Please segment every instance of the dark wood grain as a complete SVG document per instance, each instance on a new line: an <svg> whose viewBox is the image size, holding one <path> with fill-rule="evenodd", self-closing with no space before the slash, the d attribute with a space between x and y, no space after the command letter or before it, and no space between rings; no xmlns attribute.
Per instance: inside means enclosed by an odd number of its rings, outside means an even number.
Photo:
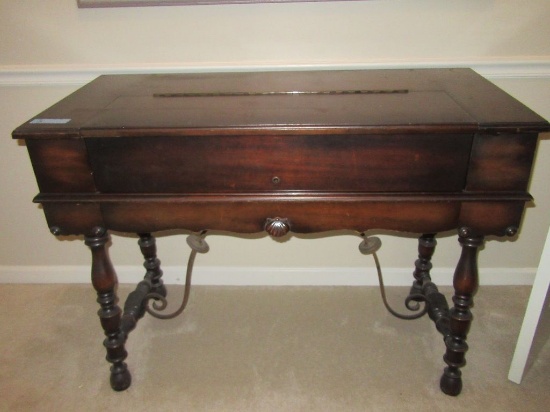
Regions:
<svg viewBox="0 0 550 412"><path fill-rule="evenodd" d="M97 133L132 130L135 135L140 129L159 128L188 133L189 129L214 130L219 134L237 127L259 130L309 126L319 128L350 127L367 128L377 126L418 126L463 127L472 126L480 128L514 127L526 130L548 130L547 122L520 103L469 69L426 69L422 70L397 70L284 72L212 73L204 74L114 75L102 76L54 106L35 117L72 119L69 123L62 125L24 124L13 133L15 138L42 137L89 132L93 130ZM197 93L355 90L409 90L406 94L342 96L272 96L201 98L154 98L154 94L173 93Z"/></svg>
<svg viewBox="0 0 550 412"><path fill-rule="evenodd" d="M152 232L180 229L196 232L211 230L245 233L266 232L273 236L344 229L361 233L375 229L422 233L411 300L428 304L426 311L446 340L445 368L440 388L449 395L461 393L467 334L472 318L470 310L477 285L477 252L485 235L512 236L517 233L526 203L532 199L527 190L539 133L550 130L548 122L469 69L432 69L424 70L391 70L135 75L102 76L14 130L13 138L25 139L40 191L34 202L41 203L53 235L83 235L92 252L92 282L98 293L101 322L106 336L107 360L112 363L111 387L122 391L130 385L124 342L143 314L150 291L157 292L156 299L166 296ZM109 230L138 233L148 273L126 304L124 317L116 303L116 276L106 250ZM454 305L451 309L430 278L431 259L435 246L434 234L450 230L459 232L462 252L454 277Z"/></svg>
<svg viewBox="0 0 550 412"><path fill-rule="evenodd" d="M528 183L538 138L538 134L516 134L504 133L496 135L475 135L471 155L468 178L466 186L467 191L526 191Z"/></svg>
<svg viewBox="0 0 550 412"><path fill-rule="evenodd" d="M84 143L82 139L50 139L47 141L36 139L29 139L26 143L31 160L35 173L40 191L45 193L96 192L92 171L89 164L87 151Z"/></svg>
<svg viewBox="0 0 550 412"><path fill-rule="evenodd" d="M462 189L466 178L472 135L435 135L394 135L252 136L164 137L133 137L113 139L85 139L98 190L104 193L118 193L123 186L125 193L214 193L304 191L324 191L383 192L454 191ZM162 166L158 164L148 169L146 175L140 172L151 159L162 159Z"/></svg>
<svg viewBox="0 0 550 412"><path fill-rule="evenodd" d="M106 336L104 342L107 353L106 360L112 364L110 376L111 387L118 392L127 389L131 383L131 376L124 361L128 355L124 346L126 339L121 330L121 318L122 312L117 303L116 287L118 281L116 273L112 264L106 247L109 237L104 228L97 227L85 237L85 244L91 249L92 257L91 274L92 284L97 293L97 302L101 305L98 313L102 327Z"/></svg>

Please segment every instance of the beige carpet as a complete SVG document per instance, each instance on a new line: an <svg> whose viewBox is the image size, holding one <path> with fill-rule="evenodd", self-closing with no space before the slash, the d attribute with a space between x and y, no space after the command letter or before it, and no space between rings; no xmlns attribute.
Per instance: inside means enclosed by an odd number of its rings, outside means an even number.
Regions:
<svg viewBox="0 0 550 412"><path fill-rule="evenodd" d="M508 370L529 293L528 287L483 287L478 293L474 310L475 319L470 335L463 393L457 399L440 394L438 383L443 367L444 343L429 320L404 321L394 318L385 311L376 288L356 287L194 287L186 313L174 320L162 321L148 317L142 319L128 341L128 363L133 376L132 386L126 392L116 393L110 389L100 326L96 314L98 308L91 285L0 285L1 310L0 315L0 409L4 411L384 411L545 411L550 403L550 319L544 317L523 383L519 386L507 380ZM388 293L394 305L400 305L407 288L389 288ZM171 286L168 292L178 300L183 288ZM131 289L121 285L119 292L123 299Z"/></svg>

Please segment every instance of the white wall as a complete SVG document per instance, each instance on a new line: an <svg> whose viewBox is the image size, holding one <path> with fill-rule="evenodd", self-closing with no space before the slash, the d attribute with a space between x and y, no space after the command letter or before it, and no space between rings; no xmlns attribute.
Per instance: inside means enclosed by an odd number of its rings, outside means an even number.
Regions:
<svg viewBox="0 0 550 412"><path fill-rule="evenodd" d="M0 225L3 241L0 250L0 281L37 280L44 274L54 282L86 279L90 255L80 240L57 240L49 234L42 212L31 200L37 191L26 149L9 138L12 129L100 73L174 71L247 70L305 68L346 68L470 66L548 119L550 115L550 1L534 0L527 3L520 0L378 0L345 2L101 9L77 9L75 0L0 0L0 148L2 155L0 166ZM349 235L305 240L294 238L282 244L264 237L253 241L242 237L214 236L210 239L211 253L198 257L197 282L312 282L315 278L313 268L326 267L322 282L361 283L374 281L371 261L357 252L358 239ZM537 204L527 210L519 239L514 242L489 241L479 258L484 283L521 276L512 281L529 282L537 265L550 220L550 194L547 186L550 176L550 142L541 141L531 188ZM380 256L390 278L409 277L416 254L416 241L409 237L398 239L383 235L384 246ZM122 280L136 278L134 266L139 267L141 260L134 238L115 236L111 254L115 264L121 265ZM159 241L161 258L173 280L177 277L171 266L184 266L187 251L182 237L161 237ZM461 251L453 235L440 240L434 263L447 278ZM258 272L254 281L242 276ZM229 278L221 279L220 275L227 267Z"/></svg>

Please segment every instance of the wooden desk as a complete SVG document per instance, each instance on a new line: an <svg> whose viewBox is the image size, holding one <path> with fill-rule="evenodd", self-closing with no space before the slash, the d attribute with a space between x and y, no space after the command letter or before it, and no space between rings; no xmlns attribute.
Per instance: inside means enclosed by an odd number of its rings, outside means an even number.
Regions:
<svg viewBox="0 0 550 412"><path fill-rule="evenodd" d="M550 130L546 121L469 69L435 69L429 70L326 71L213 74L102 76L15 130L12 137L25 140L41 192L34 201L42 204L53 235L83 235L92 252L92 284L97 291L108 362L112 362L111 383L114 390L125 390L130 384L124 345L130 331L148 308L148 299L166 296L152 232L178 228L198 232L210 229L244 233L266 231L274 237L290 232L309 233L345 228L362 233L374 229L421 233L411 296L413 301L426 301L429 315L445 338L446 352L441 387L446 394L456 395L462 390L461 375L471 314L472 297L478 285L476 255L485 235L515 235L526 203L532 197L526 192L539 132ZM147 273L121 311L114 290L117 279L106 249L109 230L138 233ZM462 252L454 277L454 305L451 309L430 278L431 259L435 246L435 233L457 229ZM202 245L200 238L192 238L198 247Z"/></svg>

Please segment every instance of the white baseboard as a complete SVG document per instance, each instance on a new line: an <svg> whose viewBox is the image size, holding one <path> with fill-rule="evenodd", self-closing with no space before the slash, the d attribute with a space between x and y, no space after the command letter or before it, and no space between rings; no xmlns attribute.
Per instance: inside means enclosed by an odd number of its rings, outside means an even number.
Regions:
<svg viewBox="0 0 550 412"><path fill-rule="evenodd" d="M362 61L323 61L301 64L289 64L281 65L274 62L264 61L251 61L238 63L220 62L209 65L197 62L190 62L184 65L176 63L127 64L123 65L110 64L104 65L79 65L75 64L67 65L0 65L0 86L60 86L64 85L81 86L103 74L163 73L208 72L260 71L279 70L347 70L370 69L427 68L464 67L472 68L482 75L490 79L507 78L550 78L550 61L547 56L537 56L531 57L519 56L505 59L493 58L410 60Z"/></svg>
<svg viewBox="0 0 550 412"><path fill-rule="evenodd" d="M362 268L351 267L305 268L243 267L206 267L196 266L193 275L193 285L271 286L373 286L378 285L378 279L373 265ZM90 283L90 268L86 266L0 266L0 283L27 283L41 284L64 283ZM537 268L480 268L480 285L532 285ZM410 286L412 279L412 269L400 268L384 268L384 281L387 286ZM144 269L140 266L120 266L116 268L120 283L136 284L143 277ZM185 266L169 266L163 268L165 284L183 284L185 277ZM453 268L433 269L433 281L440 286L452 285Z"/></svg>

